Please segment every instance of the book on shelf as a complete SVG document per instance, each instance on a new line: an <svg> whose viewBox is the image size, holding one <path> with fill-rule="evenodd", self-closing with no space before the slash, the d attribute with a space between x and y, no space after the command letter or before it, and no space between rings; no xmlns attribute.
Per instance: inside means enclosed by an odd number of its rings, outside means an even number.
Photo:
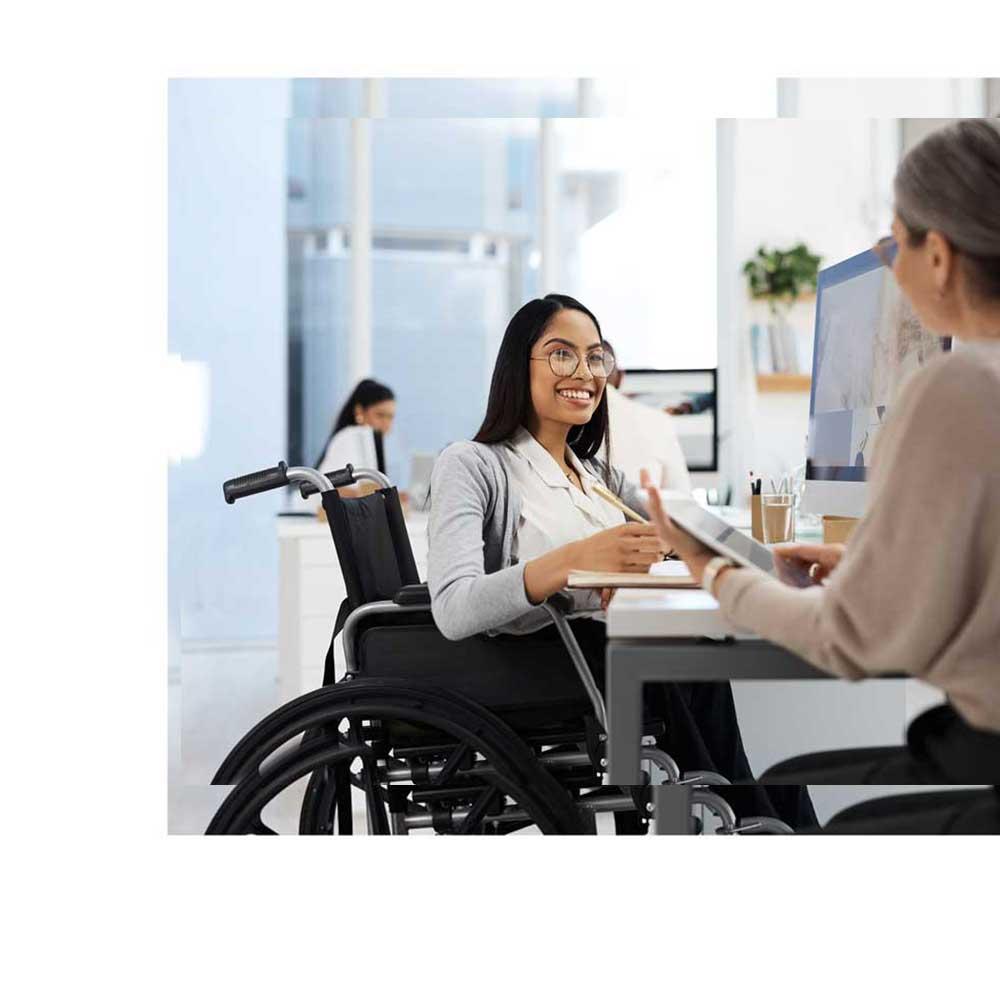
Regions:
<svg viewBox="0 0 1000 1000"><path fill-rule="evenodd" d="M751 355L754 369L758 374L799 373L803 370L801 364L797 333L793 327L783 322L773 322L766 324L753 324L750 331L751 341Z"/></svg>
<svg viewBox="0 0 1000 1000"><path fill-rule="evenodd" d="M779 327L779 333L782 343L782 349L785 365L784 371L791 373L799 373L801 369L798 356L796 335L793 327L786 322L780 322Z"/></svg>

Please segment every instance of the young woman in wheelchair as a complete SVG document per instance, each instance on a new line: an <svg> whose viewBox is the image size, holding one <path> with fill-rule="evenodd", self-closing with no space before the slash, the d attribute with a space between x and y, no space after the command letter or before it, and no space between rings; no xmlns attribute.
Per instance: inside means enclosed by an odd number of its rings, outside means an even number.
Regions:
<svg viewBox="0 0 1000 1000"><path fill-rule="evenodd" d="M800 590L751 569L721 566L712 587L728 619L790 649L829 673L855 679L894 673L910 673L939 688L948 700L918 717L908 728L907 745L813 754L777 765L762 780L839 784L954 783L999 785L1000 779L1000 121L968 119L932 134L903 158L895 182L896 211L891 234L876 247L926 328L959 338L958 349L930 362L905 385L878 440L871 474L869 507L846 547L791 545L782 554L787 566L808 569L816 585ZM672 525L656 491L649 490L649 503L663 545L674 546L698 580L715 555Z"/></svg>
<svg viewBox="0 0 1000 1000"><path fill-rule="evenodd" d="M644 513L644 495L598 455L609 456L609 421L605 389L615 356L604 348L599 322L587 308L568 296L550 295L523 305L508 324L495 365L485 417L473 440L449 445L435 463L431 491L428 579L435 624L446 637L457 640L476 635L522 635L553 627L541 603L565 588L570 570L642 571L665 556L654 526L627 522L622 512L593 491L598 482L638 512ZM666 724L657 742L685 770L714 770L732 781L753 779L742 744L730 685L717 683L650 685L647 712ZM816 818L804 787L717 787L738 812L776 816L796 828L814 824ZM602 609L609 595L576 590L573 594L572 626L598 684L603 685L605 638ZM545 662L524 662L525 671L545 670Z"/></svg>

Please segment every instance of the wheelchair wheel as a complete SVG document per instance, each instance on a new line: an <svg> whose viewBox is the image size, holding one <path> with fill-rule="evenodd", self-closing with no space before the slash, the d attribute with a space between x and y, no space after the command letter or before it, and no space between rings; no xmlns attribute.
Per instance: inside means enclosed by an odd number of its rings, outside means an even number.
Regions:
<svg viewBox="0 0 1000 1000"><path fill-rule="evenodd" d="M271 803L294 783L308 779L299 818L299 833L354 833L352 803L363 802L367 831L373 834L404 833L421 829L454 834L507 833L531 825L548 834L586 833L586 827L569 794L537 760L531 749L499 718L460 694L384 679L354 679L304 695L263 719L230 753L212 783L235 785L208 826L208 834L268 834L276 832L261 816Z"/></svg>

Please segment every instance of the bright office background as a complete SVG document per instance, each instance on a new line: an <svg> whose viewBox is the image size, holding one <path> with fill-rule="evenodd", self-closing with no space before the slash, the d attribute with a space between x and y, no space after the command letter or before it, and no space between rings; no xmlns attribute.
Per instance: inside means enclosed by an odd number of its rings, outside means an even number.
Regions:
<svg viewBox="0 0 1000 1000"><path fill-rule="evenodd" d="M621 109L621 88L595 81L390 80L371 88L358 80L174 80L169 91L170 350L177 370L179 463L170 466L169 539L171 661L184 643L273 639L276 632L277 570L274 516L284 498L269 494L230 508L221 501L222 480L278 461L314 464L342 402L359 378L372 375L397 394L397 421L385 445L389 476L405 489L413 451L432 452L474 433L481 421L496 351L510 315L530 298L554 290L576 295L595 311L624 365L636 367L715 367L714 122L664 129L631 119L587 117ZM359 196L367 202L366 305L359 319L352 237ZM366 191L356 189L358 171L367 177Z"/></svg>
<svg viewBox="0 0 1000 1000"><path fill-rule="evenodd" d="M172 80L169 89L169 355L174 392L168 506L168 596L171 763L170 829L199 832L218 803L217 789L203 787L233 740L276 704L278 564L275 516L285 499L269 493L229 508L221 498L222 480L287 459L313 462L337 410L355 380L370 373L397 392L398 419L386 447L390 475L405 487L409 456L473 434L482 415L495 351L511 313L528 298L552 289L574 294L594 310L626 367L720 367L720 470L716 481L741 485L748 467L785 472L803 460L809 394L757 392L747 335L755 314L739 268L759 244L786 245L803 240L829 264L858 252L886 231L891 215L891 178L900 154L942 119L1000 112L998 80L779 80L774 108L788 120L665 121L653 114L631 115L622 87L601 81L331 80ZM814 745L815 731L792 734L803 746L784 746L771 718L796 715L815 692L794 695L746 684L738 692L745 741L756 768ZM358 312L351 250L361 159L371 251L361 259L367 305ZM803 302L791 319L810 339L813 308ZM846 803L829 795L816 805L824 816ZM830 746L849 743L834 724Z"/></svg>

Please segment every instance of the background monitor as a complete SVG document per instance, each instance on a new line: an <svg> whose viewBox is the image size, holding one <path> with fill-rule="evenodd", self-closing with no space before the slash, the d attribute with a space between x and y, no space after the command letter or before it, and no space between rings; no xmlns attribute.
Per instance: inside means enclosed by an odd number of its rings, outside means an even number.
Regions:
<svg viewBox="0 0 1000 1000"><path fill-rule="evenodd" d="M817 292L805 492L802 509L812 513L856 517L863 514L867 491L866 486L875 441L901 385L924 362L950 348L950 340L937 337L922 326L890 272L871 249L819 272Z"/></svg>
<svg viewBox="0 0 1000 1000"><path fill-rule="evenodd" d="M626 368L620 391L627 397L660 410L669 408L686 411L673 414L674 425L689 472L715 472L718 468L717 390L717 369L640 369Z"/></svg>

